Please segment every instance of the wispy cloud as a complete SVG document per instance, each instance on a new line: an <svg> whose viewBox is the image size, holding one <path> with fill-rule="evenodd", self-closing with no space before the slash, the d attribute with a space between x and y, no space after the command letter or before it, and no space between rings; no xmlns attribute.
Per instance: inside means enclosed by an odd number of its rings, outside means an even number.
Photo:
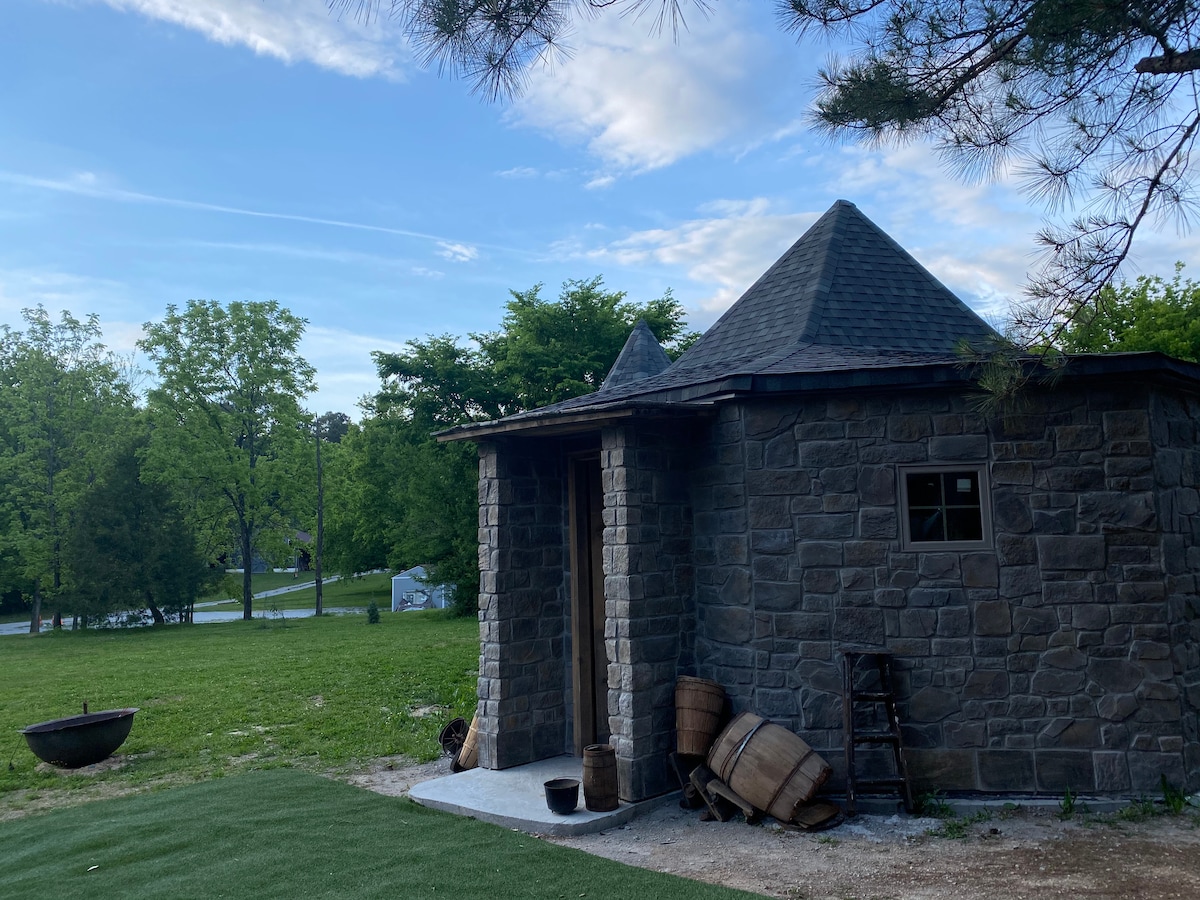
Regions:
<svg viewBox="0 0 1200 900"><path fill-rule="evenodd" d="M478 257L478 251L476 247L456 242L438 242L438 251L439 255L449 260L456 262L470 262Z"/></svg>
<svg viewBox="0 0 1200 900"><path fill-rule="evenodd" d="M683 271L697 286L700 296L695 326L706 326L738 298L787 247L791 245L818 216L817 212L778 212L766 197L747 200L717 200L698 209L701 216L681 223L675 227L639 231L600 247L562 247L563 251L582 258L632 267L655 265Z"/></svg>
<svg viewBox="0 0 1200 900"><path fill-rule="evenodd" d="M477 247L450 238L426 233L380 225L296 214L259 210L149 194L106 185L93 173L79 173L67 179L51 179L0 170L0 182L24 187L77 195L105 201L154 205L255 218L279 220L386 234L423 240L435 243L444 256L446 248L461 248L473 259L478 253Z"/></svg>
<svg viewBox="0 0 1200 900"><path fill-rule="evenodd" d="M322 0L271 0L264 2L241 0L94 0L124 12L131 12L199 32L209 40L229 46L244 46L259 55L272 57L287 63L306 62L349 76L399 79L410 56L402 35L386 17L377 17L369 23L332 16Z"/></svg>

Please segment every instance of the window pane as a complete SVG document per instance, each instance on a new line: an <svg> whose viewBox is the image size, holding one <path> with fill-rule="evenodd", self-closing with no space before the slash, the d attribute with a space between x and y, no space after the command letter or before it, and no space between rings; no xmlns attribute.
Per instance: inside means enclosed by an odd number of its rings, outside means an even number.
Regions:
<svg viewBox="0 0 1200 900"><path fill-rule="evenodd" d="M906 476L907 482L908 502L910 507L936 507L942 505L941 484L941 476L936 473L908 473Z"/></svg>
<svg viewBox="0 0 1200 900"><path fill-rule="evenodd" d="M943 474L945 494L945 503L950 506L961 505L980 506L978 472L952 472Z"/></svg>
<svg viewBox="0 0 1200 900"><path fill-rule="evenodd" d="M982 540L983 536L981 514L978 508L955 509L951 508L946 511L946 540L953 541L975 541Z"/></svg>
<svg viewBox="0 0 1200 900"><path fill-rule="evenodd" d="M916 542L925 541L945 541L944 524L944 517L941 509L910 509L909 520L911 540Z"/></svg>

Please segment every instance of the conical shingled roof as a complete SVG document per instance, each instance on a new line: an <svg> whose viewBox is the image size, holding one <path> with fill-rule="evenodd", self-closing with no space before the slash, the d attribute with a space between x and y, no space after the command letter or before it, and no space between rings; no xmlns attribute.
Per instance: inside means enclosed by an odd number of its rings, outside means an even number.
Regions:
<svg viewBox="0 0 1200 900"><path fill-rule="evenodd" d="M839 200L731 307L675 365L680 374L689 369L707 369L716 362L729 370L756 371L808 344L866 350L953 354L962 341L995 336L991 328L850 202Z"/></svg>
<svg viewBox="0 0 1200 900"><path fill-rule="evenodd" d="M665 370L647 377L607 379L600 391L491 423L480 423L451 430L464 436L497 428L530 427L558 416L650 405L673 406L736 394L917 383L924 379L961 381L959 349L963 342L980 343L994 339L997 333L852 204L840 199L777 261L761 276L691 348Z"/></svg>
<svg viewBox="0 0 1200 900"><path fill-rule="evenodd" d="M659 374L670 366L671 361L644 320L639 320L626 342L600 388L601 392L638 381Z"/></svg>

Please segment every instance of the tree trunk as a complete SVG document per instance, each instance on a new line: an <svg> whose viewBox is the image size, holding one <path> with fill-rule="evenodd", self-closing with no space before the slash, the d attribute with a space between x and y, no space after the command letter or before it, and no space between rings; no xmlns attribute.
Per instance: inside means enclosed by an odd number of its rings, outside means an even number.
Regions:
<svg viewBox="0 0 1200 900"><path fill-rule="evenodd" d="M52 628L55 630L61 630L63 626L63 622L62 615L60 610L56 610L53 615L52 622Z"/></svg>
<svg viewBox="0 0 1200 900"><path fill-rule="evenodd" d="M314 562L315 588L315 615L319 616L323 614L323 589L322 574L323 552L323 476L321 452L321 445L322 441L319 421L316 427L316 473L317 489L316 512L316 538Z"/></svg>
<svg viewBox="0 0 1200 900"><path fill-rule="evenodd" d="M145 599L148 608L152 616L155 625L162 625L166 622L164 615L154 602L151 594L148 590L145 595Z"/></svg>
<svg viewBox="0 0 1200 900"><path fill-rule="evenodd" d="M243 528L242 539L243 575L243 620L252 620L252 605L253 601L252 582L252 568L253 564L251 535L248 527Z"/></svg>
<svg viewBox="0 0 1200 900"><path fill-rule="evenodd" d="M41 620L41 605L40 580L35 580L32 602L30 626L29 633L36 634L40 632Z"/></svg>

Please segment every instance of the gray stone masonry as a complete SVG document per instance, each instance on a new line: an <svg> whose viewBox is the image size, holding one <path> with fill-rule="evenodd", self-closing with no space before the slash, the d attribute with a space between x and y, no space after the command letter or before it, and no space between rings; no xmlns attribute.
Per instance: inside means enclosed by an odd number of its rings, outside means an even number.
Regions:
<svg viewBox="0 0 1200 900"><path fill-rule="evenodd" d="M917 790L1154 792L1161 776L1192 791L1200 787L1197 711L1200 700L1200 617L1194 576L1200 566L1198 402L1136 386L1056 390L1031 397L1024 412L991 422L973 411L966 398L951 393L730 404L723 409L693 470L697 673L726 685L736 712L747 708L793 729L824 754L843 780L840 646L884 646L896 655L904 733ZM902 545L898 472L903 464L981 464L989 474L993 541L985 550L913 552Z"/></svg>
<svg viewBox="0 0 1200 900"><path fill-rule="evenodd" d="M479 523L481 581L479 621L481 638L478 716L480 764L485 768L502 769L561 754L566 748L568 726L566 688L570 681L570 667L565 657L568 632L564 582L567 557L563 500L565 493L562 461L553 442L506 441L480 444Z"/></svg>
<svg viewBox="0 0 1200 900"><path fill-rule="evenodd" d="M672 788L666 767L666 754L673 748L674 686L677 673L689 664L693 637L691 517L686 478L689 456L678 427L669 432L649 426L604 428L601 457L604 498L604 559L606 610L605 642L608 659L610 741L616 750L620 798L633 802L660 794Z"/></svg>

